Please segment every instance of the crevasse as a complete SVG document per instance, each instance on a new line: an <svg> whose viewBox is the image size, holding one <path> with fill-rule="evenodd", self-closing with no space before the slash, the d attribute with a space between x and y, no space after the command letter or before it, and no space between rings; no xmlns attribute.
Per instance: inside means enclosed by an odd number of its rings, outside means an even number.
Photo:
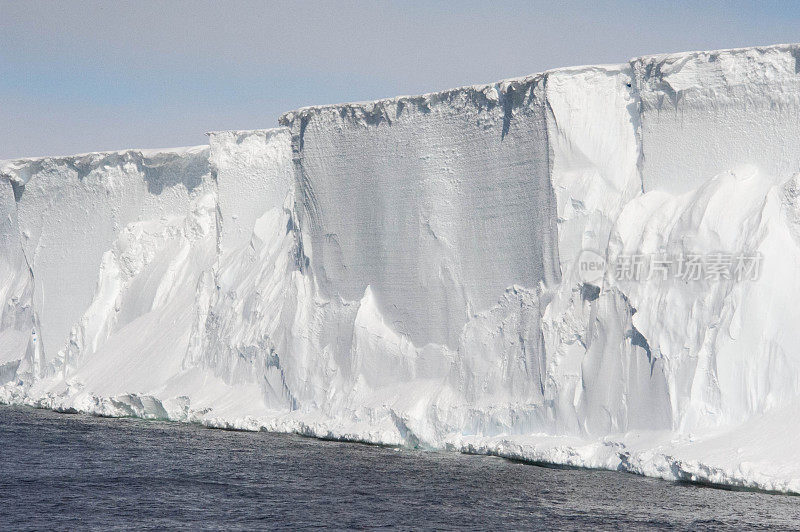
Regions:
<svg viewBox="0 0 800 532"><path fill-rule="evenodd" d="M800 335L794 303L800 293L798 206L800 83L797 45L644 57L619 65L566 68L483 86L365 103L305 108L283 115L280 129L210 133L209 146L159 151L141 150L7 161L0 168L0 398L6 402L108 415L136 415L255 430L260 428L342 439L496 454L523 459L626 470L656 476L800 493L800 465L791 446L799 424L794 408L800 398ZM584 249L614 262L624 256L691 253L759 256L761 269L756 279L620 279L609 272L594 284L585 283L576 266Z"/></svg>

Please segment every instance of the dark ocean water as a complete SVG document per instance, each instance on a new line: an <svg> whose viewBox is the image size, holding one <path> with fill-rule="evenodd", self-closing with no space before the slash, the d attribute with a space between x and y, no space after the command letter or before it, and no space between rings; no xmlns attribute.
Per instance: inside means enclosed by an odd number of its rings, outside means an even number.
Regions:
<svg viewBox="0 0 800 532"><path fill-rule="evenodd" d="M126 419L106 419L0 406L0 525L4 529L96 529L119 528L154 529L227 529L331 527L337 528L370 527L445 529L646 529L793 529L800 526L800 498L749 492L736 492L649 479L623 473L545 468L489 457L407 450L315 440L297 436L212 430L197 426Z"/></svg>

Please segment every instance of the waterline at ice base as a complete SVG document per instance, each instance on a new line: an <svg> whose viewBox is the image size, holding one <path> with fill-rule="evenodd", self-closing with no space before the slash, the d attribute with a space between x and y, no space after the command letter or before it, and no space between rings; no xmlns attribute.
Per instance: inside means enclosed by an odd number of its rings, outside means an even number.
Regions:
<svg viewBox="0 0 800 532"><path fill-rule="evenodd" d="M285 114L275 130L210 132L208 146L162 150L139 150L3 161L0 172L0 401L60 410L175 420L236 429L281 431L344 440L501 455L525 460L628 471L658 477L800 494L800 307L800 44L642 57L624 64L566 68L490 84L372 102L305 108Z"/></svg>

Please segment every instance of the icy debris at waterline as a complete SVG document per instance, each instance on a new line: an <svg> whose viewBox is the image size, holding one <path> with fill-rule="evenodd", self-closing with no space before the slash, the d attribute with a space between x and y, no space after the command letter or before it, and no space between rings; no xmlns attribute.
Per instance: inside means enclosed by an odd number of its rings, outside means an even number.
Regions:
<svg viewBox="0 0 800 532"><path fill-rule="evenodd" d="M800 428L800 331L795 301L800 297L800 125L800 46L783 46L645 57L620 65L567 68L494 84L366 103L300 109L282 116L280 129L210 133L210 146L160 151L132 151L9 161L0 166L0 400L57 409L191 421L222 427L287 431L332 438L490 453L538 461L627 470L649 475L800 493L800 463L793 445ZM761 272L754 280L606 275L594 285L586 284L576 261L586 249L612 264L636 256L758 256Z"/></svg>

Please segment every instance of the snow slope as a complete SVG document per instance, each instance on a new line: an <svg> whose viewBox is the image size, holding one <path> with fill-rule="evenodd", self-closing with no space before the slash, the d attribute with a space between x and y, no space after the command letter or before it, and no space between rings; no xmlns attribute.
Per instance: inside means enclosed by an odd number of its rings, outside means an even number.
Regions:
<svg viewBox="0 0 800 532"><path fill-rule="evenodd" d="M782 46L637 58L626 64L567 68L493 84L373 102L299 109L282 116L280 129L210 133L210 146L158 152L132 151L4 162L0 168L0 293L3 303L0 325L0 399L46 407L201 422L213 426L290 431L317 436L483 453L781 491L800 492L800 464L791 448L800 423L800 354L795 301L800 295L800 239L797 46ZM752 278L621 276L615 270L630 257L759 257L760 272ZM606 273L587 279L582 263L587 251L607 262Z"/></svg>

